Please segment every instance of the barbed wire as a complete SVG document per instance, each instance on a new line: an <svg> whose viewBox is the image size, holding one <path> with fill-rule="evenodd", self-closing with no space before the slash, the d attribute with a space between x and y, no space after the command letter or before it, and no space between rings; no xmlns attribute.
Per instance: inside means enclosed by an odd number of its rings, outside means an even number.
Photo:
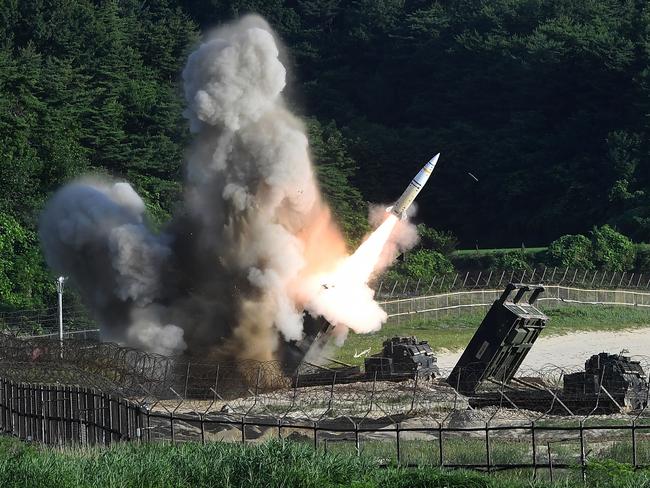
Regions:
<svg viewBox="0 0 650 488"><path fill-rule="evenodd" d="M185 412L197 411L210 404L215 408L239 415L248 414L295 416L310 420L347 416L394 417L419 415L440 420L454 410L464 411L473 406L500 405L508 412L529 420L538 416L541 406L555 404L549 413L565 415L577 415L591 409L597 396L562 394L563 403L572 405L567 408L556 402L566 374L578 372L580 368L548 364L540 368L520 368L514 380L507 384L486 384L471 397L459 394L457 385L448 385L443 379L449 376L450 370L443 369L438 376L430 381L414 376L404 381L392 381L360 372L357 376L336 375L337 368L330 364L326 369L305 363L293 374L285 375L279 362L244 361L236 363L194 361L184 357L168 357L149 353L111 343L74 340L62 342L47 338L22 339L0 333L0 377L21 383L61 384L98 388L105 392L164 406L169 402L178 402L177 410ZM608 383L611 392L599 399L603 411L628 411L623 393L628 386L622 378L619 383ZM650 365L650 357L635 357L645 369ZM325 380L314 381L314 370L326 373ZM643 397L639 403L647 402L647 391ZM470 375L472 366L468 365L467 370Z"/></svg>

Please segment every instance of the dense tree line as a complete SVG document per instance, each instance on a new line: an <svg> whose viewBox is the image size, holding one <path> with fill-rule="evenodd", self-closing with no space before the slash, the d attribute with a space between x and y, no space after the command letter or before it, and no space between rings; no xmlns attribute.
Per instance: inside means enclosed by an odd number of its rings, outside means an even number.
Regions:
<svg viewBox="0 0 650 488"><path fill-rule="evenodd" d="M650 7L642 0L101 0L0 0L0 302L17 306L39 303L51 292L34 233L38 213L48 195L63 182L89 170L127 178L146 199L151 219L159 224L169 216L179 196L183 154L189 140L179 79L187 54L207 29L250 11L264 15L286 43L285 60L290 69L290 100L307 121L321 185L351 243L367 230L365 201L389 203L396 198L422 163L438 151L443 153L435 176L420 198L418 219L431 227L452 231L464 247L545 245L564 234L587 234L593 227L608 223L636 241L650 240L650 118ZM426 263L432 260L420 253L411 260Z"/></svg>

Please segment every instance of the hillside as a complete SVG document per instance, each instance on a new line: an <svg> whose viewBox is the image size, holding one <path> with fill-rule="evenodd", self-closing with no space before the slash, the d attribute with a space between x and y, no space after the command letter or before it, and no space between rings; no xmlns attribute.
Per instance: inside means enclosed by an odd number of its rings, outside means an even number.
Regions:
<svg viewBox="0 0 650 488"><path fill-rule="evenodd" d="M329 0L156 0L148 1L34 0L27 2L2 2L0 21L0 304L14 308L38 306L51 299L54 291L40 253L35 232L38 216L46 198L62 183L90 171L126 178L145 199L153 223L166 221L181 194L180 179L189 136L180 81L187 54L208 28L253 10L265 16L286 44L285 61L291 70L289 99L306 120L321 186L350 242L357 242L366 229L366 202L391 202L423 162L440 150L443 154L434 178L419 200L418 222L456 233L463 247L495 247L544 246L564 233L586 233L593 225L612 224L636 241L650 240L648 145L650 7L640 2L601 1L457 0L438 2L393 0L341 2Z"/></svg>

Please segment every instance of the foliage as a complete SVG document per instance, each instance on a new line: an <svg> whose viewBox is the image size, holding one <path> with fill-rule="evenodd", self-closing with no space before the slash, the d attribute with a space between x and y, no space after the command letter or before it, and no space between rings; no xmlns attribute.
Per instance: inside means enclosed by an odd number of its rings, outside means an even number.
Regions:
<svg viewBox="0 0 650 488"><path fill-rule="evenodd" d="M497 476L465 470L451 470L434 467L413 468L392 466L380 467L364 456L327 453L313 449L310 444L290 441L276 441L247 445L227 442L167 444L163 443L147 444L125 443L106 448L82 449L55 449L24 444L12 439L0 439L0 484L7 488L27 486L35 488L56 486L62 488L104 487L108 488L144 486L155 488L184 486L257 487L309 487L404 488L444 487L451 488L552 488L547 482L519 479L514 475ZM631 473L616 464L615 480L603 476L589 486L604 488L626 486L649 487L648 475L642 471ZM562 486L566 488L577 488L585 485L577 476L563 481ZM589 463L588 473L600 474L597 465Z"/></svg>
<svg viewBox="0 0 650 488"><path fill-rule="evenodd" d="M590 486L606 486L609 484L612 486L635 486L638 481L635 476L635 470L631 465L622 463L612 460L599 460L597 461L590 461L587 466L587 475Z"/></svg>
<svg viewBox="0 0 650 488"><path fill-rule="evenodd" d="M645 163L650 147L650 6L645 2L598 1L462 0L439 2L300 0L158 0L152 1L33 0L3 2L0 18L0 215L12 219L33 236L38 214L47 196L61 184L89 170L128 178L143 196L155 224L166 221L179 196L183 154L189 140L179 77L187 55L205 30L252 11L265 16L287 45L283 58L289 69L290 102L307 120L316 170L323 192L352 247L367 232L366 201L390 204L433 152L442 151L441 160L429 184L419 197L418 219L424 223L423 246L447 255L454 247L452 234L427 229L448 229L465 246L510 247L521 242L540 246L565 234L585 234L596 225L593 265L626 270L634 263L627 244L603 228L608 223L636 241L650 240L650 174ZM46 277L35 272L13 280L11 304L47 302ZM510 255L466 259L456 265L465 268L523 266L530 259ZM588 267L582 246L563 248L558 260ZM28 238L25 255L39 262L36 240ZM42 280L33 285L16 279Z"/></svg>
<svg viewBox="0 0 650 488"><path fill-rule="evenodd" d="M424 224L419 224L417 227L417 231L420 238L420 244L422 248L436 251L446 256L448 256L455 251L458 244L458 241L455 235L449 231L440 231L429 227Z"/></svg>
<svg viewBox="0 0 650 488"><path fill-rule="evenodd" d="M451 260L456 269L463 271L469 271L491 269L498 269L498 265L507 265L508 262L513 260L507 256L513 255L518 257L513 262L519 266L522 266L519 258L523 258L527 264L534 267L540 264L547 264L547 248L506 248L502 249L463 250L454 252L451 256ZM515 269L529 269L527 266Z"/></svg>
<svg viewBox="0 0 650 488"><path fill-rule="evenodd" d="M496 255L490 268L498 270L527 270L532 269L524 250L517 250L515 251L511 251L501 254Z"/></svg>
<svg viewBox="0 0 650 488"><path fill-rule="evenodd" d="M634 269L641 272L645 272L650 271L650 245L646 244L637 244L636 247L636 259Z"/></svg>
<svg viewBox="0 0 650 488"><path fill-rule="evenodd" d="M565 235L554 241L549 245L548 252L552 264L556 266L577 268L584 270L590 270L594 269L594 264L592 260L592 244L590 240L583 235Z"/></svg>
<svg viewBox="0 0 650 488"><path fill-rule="evenodd" d="M593 250L593 260L595 264L607 270L616 271L624 271L629 269L634 262L635 256L635 249L633 244L630 239L616 231L606 224L600 227L594 227L591 233L591 238Z"/></svg>
<svg viewBox="0 0 650 488"><path fill-rule="evenodd" d="M43 306L43 296L49 293L54 294L54 287L48 277L46 270L37 246L37 240L34 233L26 229L12 217L0 214L0 308L31 308Z"/></svg>
<svg viewBox="0 0 650 488"><path fill-rule="evenodd" d="M407 278L411 280L420 281L424 283L431 282L434 278L443 275L452 273L454 269L449 259L439 252L426 249L419 249L414 251L406 253L403 260L393 267L390 274L388 275L388 279L392 278L403 279Z"/></svg>

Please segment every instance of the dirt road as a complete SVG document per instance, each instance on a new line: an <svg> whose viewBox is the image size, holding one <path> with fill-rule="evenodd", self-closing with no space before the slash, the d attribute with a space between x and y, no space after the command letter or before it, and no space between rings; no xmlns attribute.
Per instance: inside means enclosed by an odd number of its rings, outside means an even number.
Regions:
<svg viewBox="0 0 650 488"><path fill-rule="evenodd" d="M549 364L572 368L583 367L585 360L594 354L601 352L618 353L625 349L633 356L644 356L650 358L650 326L636 329L613 331L592 331L545 337L543 334L535 343L523 364L521 368L539 369ZM458 351L447 351L436 354L440 369L452 369L462 352Z"/></svg>

